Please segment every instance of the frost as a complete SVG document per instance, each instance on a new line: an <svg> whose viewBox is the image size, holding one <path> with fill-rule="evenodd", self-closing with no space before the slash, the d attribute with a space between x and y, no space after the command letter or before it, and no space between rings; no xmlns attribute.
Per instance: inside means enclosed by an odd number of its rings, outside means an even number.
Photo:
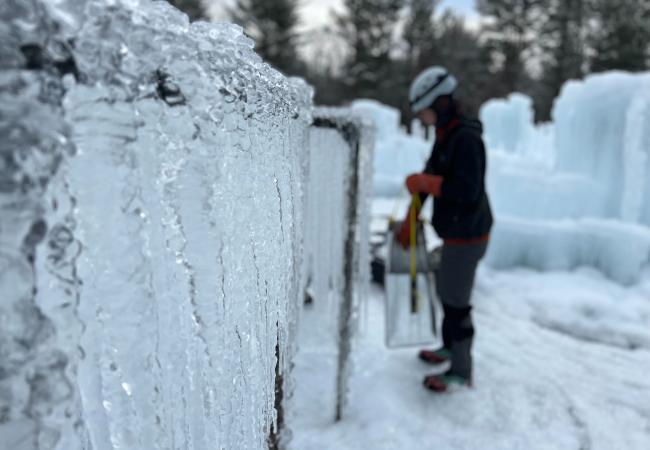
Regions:
<svg viewBox="0 0 650 450"><path fill-rule="evenodd" d="M314 111L315 119L310 132L310 154L307 178L310 182L305 219L306 297L307 308L304 314L300 336L301 362L316 348L325 348L332 357L328 359L327 380L332 383L336 398L332 398L328 410L322 412L330 420L342 418L347 400L347 382L350 371L352 340L358 327L359 310L369 295L369 240L370 206L368 202L371 192L374 129L371 123L347 109L319 108Z"/></svg>
<svg viewBox="0 0 650 450"><path fill-rule="evenodd" d="M83 0L9 1L0 5L0 79L2 146L0 169L0 326L0 442L9 442L12 449L154 449L265 448L272 428L277 429L278 385L291 394L290 368L296 349L298 299L302 300L305 262L329 265L327 281L313 279L325 290L332 282L347 289L355 307L367 290L367 199L372 157L372 139L357 136L359 151L357 178L350 182L349 143L340 139L318 153L310 146L311 89L300 80L286 79L253 53L252 43L235 25L195 23L164 2ZM330 182L327 171L312 182L309 170L327 161L327 149L347 156L334 162L339 177L326 212L359 209L347 238L351 284L342 283L343 248L328 247L330 260L319 261L316 253L305 253L306 206L318 217L314 198ZM341 197L340 187L357 182L355 203ZM342 227L322 231L332 242L343 243Z"/></svg>

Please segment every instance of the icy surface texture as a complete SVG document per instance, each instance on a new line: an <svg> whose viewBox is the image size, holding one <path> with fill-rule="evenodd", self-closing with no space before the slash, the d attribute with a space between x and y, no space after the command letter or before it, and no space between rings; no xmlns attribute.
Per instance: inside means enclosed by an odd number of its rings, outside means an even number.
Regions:
<svg viewBox="0 0 650 450"><path fill-rule="evenodd" d="M532 99L524 95L515 93L510 95L507 99L498 99L489 102L481 108L480 118L488 132L485 137L486 145L492 150L499 150L522 155L529 154L535 154L530 144L534 141L534 135L536 131L534 124L534 113L532 107Z"/></svg>
<svg viewBox="0 0 650 450"><path fill-rule="evenodd" d="M497 220L487 259L492 264L501 268L520 265L546 270L564 270L586 265L597 267L610 277L627 284L636 281L644 268L650 264L650 136L647 125L650 121L650 74L634 75L614 72L590 77L584 81L567 83L556 103L553 114L555 123L534 127L530 100L517 94L504 101L488 102L481 110L489 158L488 185Z"/></svg>
<svg viewBox="0 0 650 450"><path fill-rule="evenodd" d="M302 82L286 79L255 56L251 43L237 26L194 23L163 1L9 1L0 4L0 82L2 143L0 173L0 442L12 449L167 449L264 448L275 414L276 345L280 350L280 373L287 371L293 354L298 300L302 298L303 213L311 92Z"/></svg>
<svg viewBox="0 0 650 450"><path fill-rule="evenodd" d="M346 225L346 211L341 207L345 200L349 154L350 150L342 135L334 128L313 127L310 133L310 150L309 178L311 182L308 189L305 225L305 247L307 292L313 301L313 306L320 312L325 323L321 330L327 334L318 338L335 338L337 313L343 289L343 260Z"/></svg>
<svg viewBox="0 0 650 450"><path fill-rule="evenodd" d="M498 221L493 233L486 261L493 267L502 269L520 266L550 271L559 271L574 270L581 266L590 266L600 270L611 278L625 284L631 284L637 281L649 263L650 247L650 234L647 227L613 220L585 219L554 221L527 220L510 216L497 217Z"/></svg>
<svg viewBox="0 0 650 450"><path fill-rule="evenodd" d="M572 82L565 85L553 111L556 133L558 171L580 174L593 179L597 187L595 194L600 196L603 216L650 225L650 128L650 73L638 75L614 72L605 75L593 76L582 82Z"/></svg>
<svg viewBox="0 0 650 450"><path fill-rule="evenodd" d="M314 111L314 124L310 131L310 153L308 175L309 182L305 223L306 291L309 301L300 341L302 355L316 348L324 349L332 355L328 379L336 387L338 399L332 402L332 410L325 412L332 420L344 405L347 382L351 344L358 322L358 311L369 290L369 227L370 197L372 186L372 163L374 144L374 131L372 123L355 115L348 109L320 108Z"/></svg>
<svg viewBox="0 0 650 450"><path fill-rule="evenodd" d="M0 144L0 445L3 449L52 448L58 443L64 448L74 448L85 440L80 425L76 379L76 360L80 355L77 346L82 326L76 314L79 285L75 263L80 247L73 235L76 223L71 215L73 203L65 185L52 186L52 179L64 158L75 153L69 138L69 128L63 119L61 103L64 92L63 74L74 72L64 28L53 21L45 3L25 0L7 0L0 4Z"/></svg>

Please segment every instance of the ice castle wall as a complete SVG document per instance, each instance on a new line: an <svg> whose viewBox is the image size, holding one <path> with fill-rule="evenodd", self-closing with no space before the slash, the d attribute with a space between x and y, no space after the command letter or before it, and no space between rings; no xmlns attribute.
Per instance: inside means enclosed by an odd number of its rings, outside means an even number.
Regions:
<svg viewBox="0 0 650 450"><path fill-rule="evenodd" d="M487 102L480 113L486 126L485 136L489 149L488 185L497 219L488 261L498 267L526 266L546 270L567 270L583 265L593 266L622 283L634 283L650 263L650 137L650 75L613 72L567 83L556 101L552 124L533 126L531 104L517 94L506 101Z"/></svg>

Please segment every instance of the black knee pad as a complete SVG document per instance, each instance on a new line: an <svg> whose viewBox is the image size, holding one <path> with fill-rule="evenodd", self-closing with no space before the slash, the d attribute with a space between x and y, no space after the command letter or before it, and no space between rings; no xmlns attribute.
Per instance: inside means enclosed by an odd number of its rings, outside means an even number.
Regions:
<svg viewBox="0 0 650 450"><path fill-rule="evenodd" d="M446 321L448 325L448 331L451 338L456 341L474 337L474 329L471 317L471 307L459 308L443 305L444 312Z"/></svg>
<svg viewBox="0 0 650 450"><path fill-rule="evenodd" d="M469 316L471 312L472 307L471 306L459 308L443 304L443 308L445 316L451 319L460 321Z"/></svg>

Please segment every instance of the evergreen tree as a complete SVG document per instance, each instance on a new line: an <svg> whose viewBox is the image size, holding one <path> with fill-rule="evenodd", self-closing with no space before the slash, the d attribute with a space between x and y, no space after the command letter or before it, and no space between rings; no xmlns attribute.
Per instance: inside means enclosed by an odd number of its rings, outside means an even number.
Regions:
<svg viewBox="0 0 650 450"><path fill-rule="evenodd" d="M407 46L408 61L412 68L412 74L416 74L421 70L431 65L435 55L436 43L434 13L439 0L410 0L409 13L404 27L403 38Z"/></svg>
<svg viewBox="0 0 650 450"><path fill-rule="evenodd" d="M167 1L181 11L187 14L190 20L190 21L203 20L207 20L206 10L201 0L169 0Z"/></svg>
<svg viewBox="0 0 650 450"><path fill-rule="evenodd" d="M650 39L650 7L647 0L592 0L594 11L594 25L590 31L590 40L592 45L593 55L591 62L591 71L596 72L611 70L643 71L648 69L648 43Z"/></svg>
<svg viewBox="0 0 650 450"><path fill-rule="evenodd" d="M561 88L565 82L571 79L579 79L584 76L586 47L585 40L585 25L587 21L587 0L547 0L545 6L548 13L542 30L541 43L544 52L543 61L544 65L541 83L536 96L536 106L538 119L544 121L550 120L551 111L554 99L559 95Z"/></svg>
<svg viewBox="0 0 650 450"><path fill-rule="evenodd" d="M420 71L436 63L435 58L435 8L440 0L409 0L408 14L403 29L402 38L406 46L406 59L394 63L396 72L392 79L398 79L401 87L394 93L401 96L400 108L404 124L409 126L412 119L407 93L411 82Z"/></svg>
<svg viewBox="0 0 650 450"><path fill-rule="evenodd" d="M263 59L282 72L288 75L294 75L302 72L302 66L297 53L297 41L298 37L296 27L299 22L297 8L298 0L237 0L234 8L230 10L230 15L233 21L243 27L246 31L256 42L255 50Z"/></svg>
<svg viewBox="0 0 650 450"><path fill-rule="evenodd" d="M499 95L496 76L490 72L490 54L487 48L481 45L478 34L467 29L462 18L450 12L446 11L439 20L436 26L439 31L437 38L436 64L444 65L459 81L459 86L457 95L463 106L467 115L476 116L479 108L486 100Z"/></svg>
<svg viewBox="0 0 650 450"><path fill-rule="evenodd" d="M490 19L490 24L485 27L484 31L492 58L492 63L498 72L500 96L515 91L526 91L529 86L529 78L526 68L526 61L528 54L534 51L533 44L537 35L537 28L543 15L542 0L477 0L478 11Z"/></svg>
<svg viewBox="0 0 650 450"><path fill-rule="evenodd" d="M390 78L394 71L390 55L394 43L393 34L399 18L399 12L404 4L404 0L345 0L346 13L337 16L337 25L342 36L348 44L350 53L344 68L344 83L347 88L351 98L379 98L380 93L385 95L400 89L403 81ZM395 102L398 95L388 103L397 106Z"/></svg>

